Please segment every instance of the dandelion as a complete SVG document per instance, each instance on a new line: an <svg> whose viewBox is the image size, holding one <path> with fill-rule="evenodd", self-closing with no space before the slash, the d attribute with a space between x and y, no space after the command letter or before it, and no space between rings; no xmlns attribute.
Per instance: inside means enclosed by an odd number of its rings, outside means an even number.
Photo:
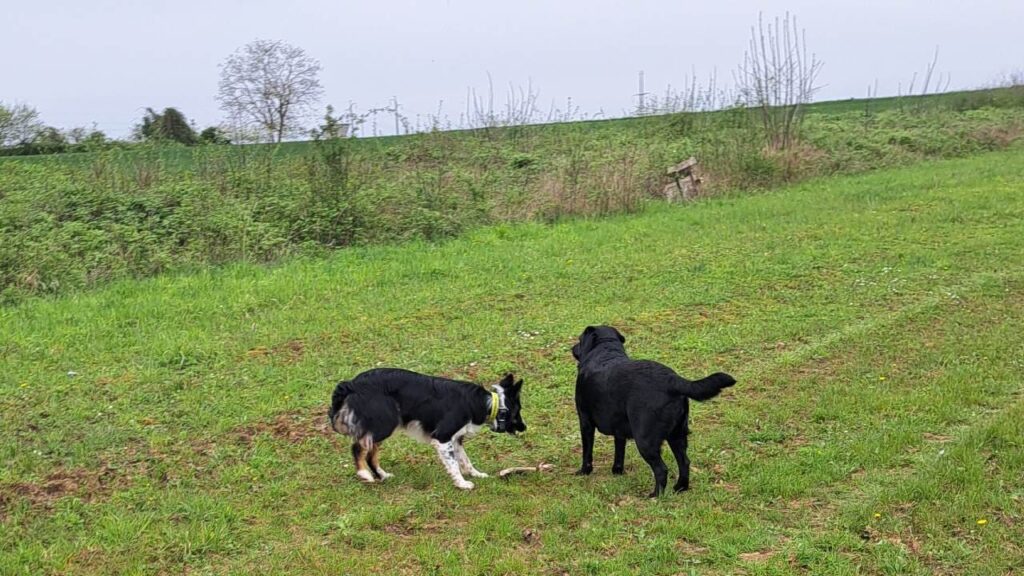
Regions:
<svg viewBox="0 0 1024 576"><path fill-rule="evenodd" d="M21 383L20 386L22 388L24 388L28 387L28 384L26 383Z"/></svg>
<svg viewBox="0 0 1024 576"><path fill-rule="evenodd" d="M877 512L873 515L875 519L877 519L881 517L881 513L877 513Z"/></svg>
<svg viewBox="0 0 1024 576"><path fill-rule="evenodd" d="M976 523L980 526L983 525L987 524L987 519L978 519Z"/></svg>
<svg viewBox="0 0 1024 576"><path fill-rule="evenodd" d="M884 376L879 376L879 380L882 381L886 380L886 377Z"/></svg>

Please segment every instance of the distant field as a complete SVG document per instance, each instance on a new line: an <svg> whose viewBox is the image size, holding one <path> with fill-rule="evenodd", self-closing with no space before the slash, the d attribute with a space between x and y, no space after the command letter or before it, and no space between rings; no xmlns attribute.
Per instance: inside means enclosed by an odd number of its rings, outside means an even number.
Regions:
<svg viewBox="0 0 1024 576"><path fill-rule="evenodd" d="M638 214L561 223L488 226L445 243L345 249L325 259L297 259L270 267L241 264L193 274L174 274L0 308L0 574L336 574L340 573L633 574L1012 574L1024 567L1024 271L1024 149L808 182L757 196L712 199L685 206L650 205ZM334 381L381 363L491 382L510 369L524 378L526 434L515 439L484 432L468 445L477 466L488 473L515 464L553 463L555 473L480 481L470 494L454 489L429 448L400 437L388 442L382 459L395 478L373 487L356 483L345 442L327 432L324 412ZM588 323L611 323L623 329L632 355L663 360L691 377L725 369L740 381L722 397L694 407L690 455L694 465L691 491L649 502L650 472L630 445L625 476L611 476L612 441L599 438L593 476L571 476L579 461L570 344Z"/></svg>

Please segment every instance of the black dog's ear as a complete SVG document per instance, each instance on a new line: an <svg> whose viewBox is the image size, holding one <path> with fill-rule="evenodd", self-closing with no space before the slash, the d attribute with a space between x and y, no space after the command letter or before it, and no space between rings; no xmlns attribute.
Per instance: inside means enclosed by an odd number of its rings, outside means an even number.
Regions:
<svg viewBox="0 0 1024 576"><path fill-rule="evenodd" d="M597 327L591 326L587 326L584 330L583 335L589 334L595 331Z"/></svg>
<svg viewBox="0 0 1024 576"><path fill-rule="evenodd" d="M612 328L619 339L623 344L626 340L625 336L619 332L619 330L615 328Z"/></svg>

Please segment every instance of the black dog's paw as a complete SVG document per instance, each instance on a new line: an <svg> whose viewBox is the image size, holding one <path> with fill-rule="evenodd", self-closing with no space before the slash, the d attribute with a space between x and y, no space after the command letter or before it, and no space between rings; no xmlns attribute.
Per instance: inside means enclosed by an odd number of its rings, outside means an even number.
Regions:
<svg viewBox="0 0 1024 576"><path fill-rule="evenodd" d="M615 475L623 475L624 473L624 467L621 467L613 466L611 470L612 474Z"/></svg>
<svg viewBox="0 0 1024 576"><path fill-rule="evenodd" d="M685 484L676 484L673 488L674 492L678 493L683 492L689 490L689 484L687 483Z"/></svg>
<svg viewBox="0 0 1024 576"><path fill-rule="evenodd" d="M590 475L593 470L593 466L583 466L574 474L577 476L581 476Z"/></svg>

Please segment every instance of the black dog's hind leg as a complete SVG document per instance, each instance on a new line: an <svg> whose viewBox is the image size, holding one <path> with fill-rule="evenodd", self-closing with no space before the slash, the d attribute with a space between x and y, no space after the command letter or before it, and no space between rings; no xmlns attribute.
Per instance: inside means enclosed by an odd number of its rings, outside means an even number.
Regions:
<svg viewBox="0 0 1024 576"><path fill-rule="evenodd" d="M689 407L687 405L683 413L683 417L667 437L667 441L677 462L679 469L679 477L672 490L678 493L689 489L690 461L687 456L688 438L689 431L688 426L688 417Z"/></svg>
<svg viewBox="0 0 1024 576"><path fill-rule="evenodd" d="M616 475L620 475L624 473L624 458L627 439L623 436L614 436L614 459L612 469L612 474Z"/></svg>
<svg viewBox="0 0 1024 576"><path fill-rule="evenodd" d="M675 492L681 492L689 489L689 483L690 461L687 455L687 436L684 428L683 434L671 437L667 440L679 467L679 476L677 481L673 488Z"/></svg>
<svg viewBox="0 0 1024 576"><path fill-rule="evenodd" d="M380 443L375 443L370 451L368 461L369 459L370 470L377 479L382 481L394 476L381 468L379 459Z"/></svg>
<svg viewBox="0 0 1024 576"><path fill-rule="evenodd" d="M636 443L641 455L651 468L654 475L655 485L653 492L648 496L652 498L660 496L664 491L667 484L668 469L661 456L661 440L641 440L638 437Z"/></svg>
<svg viewBox="0 0 1024 576"><path fill-rule="evenodd" d="M356 475L362 482L373 483L376 479L371 471L367 461L369 454L373 447L372 437L366 436L354 442L352 446L352 453L356 468Z"/></svg>
<svg viewBox="0 0 1024 576"><path fill-rule="evenodd" d="M594 425L581 413L579 417L582 447L582 463L581 467L576 473L576 475L589 475L593 469L593 449L595 430Z"/></svg>

